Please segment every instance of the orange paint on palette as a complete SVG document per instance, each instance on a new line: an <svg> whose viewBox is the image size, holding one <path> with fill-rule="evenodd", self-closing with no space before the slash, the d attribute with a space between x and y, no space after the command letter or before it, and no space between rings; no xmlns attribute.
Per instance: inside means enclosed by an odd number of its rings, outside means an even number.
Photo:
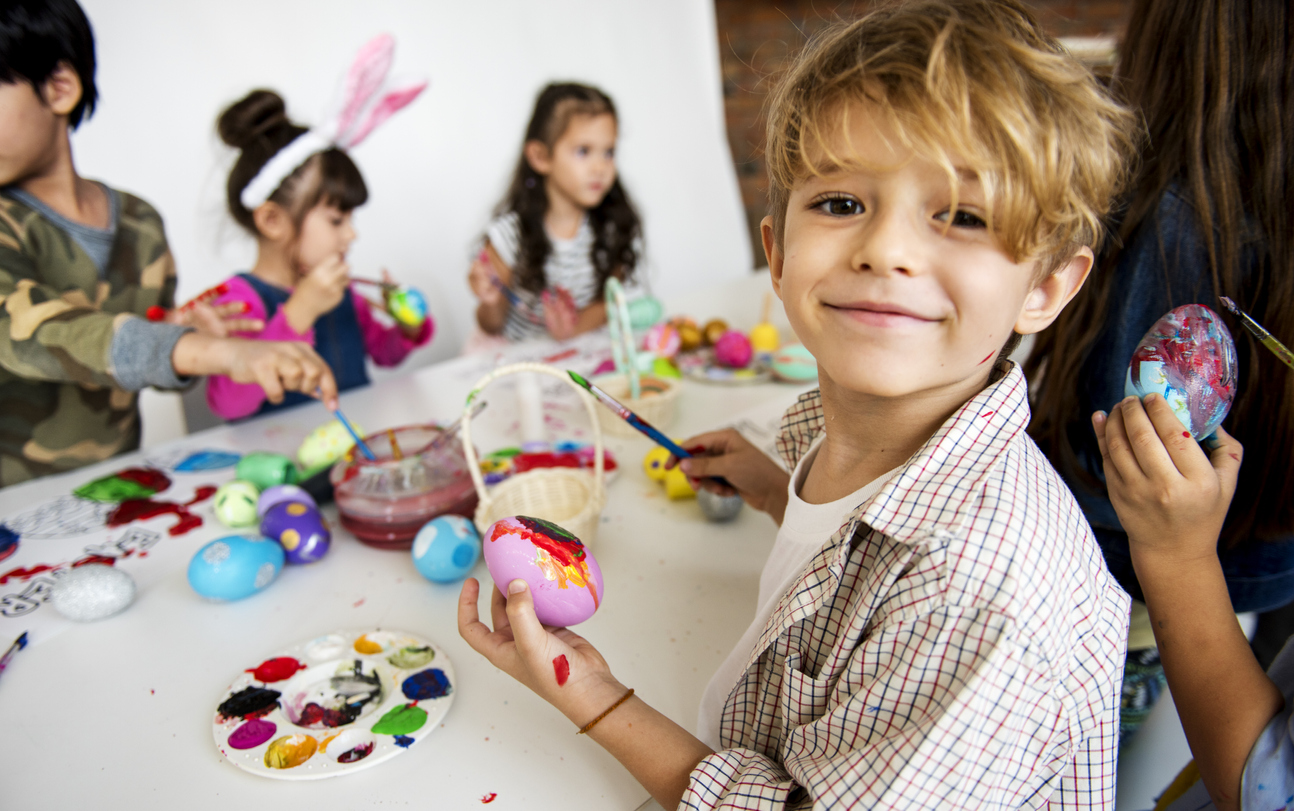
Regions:
<svg viewBox="0 0 1294 811"><path fill-rule="evenodd" d="M302 734L296 734L275 739L269 746L264 756L264 763L266 767L276 769L287 769L296 767L310 759L316 752L319 744L313 736Z"/></svg>
<svg viewBox="0 0 1294 811"><path fill-rule="evenodd" d="M372 640L368 639L367 635L362 635L354 642L354 649L361 654L371 654L380 653L384 649L382 645Z"/></svg>

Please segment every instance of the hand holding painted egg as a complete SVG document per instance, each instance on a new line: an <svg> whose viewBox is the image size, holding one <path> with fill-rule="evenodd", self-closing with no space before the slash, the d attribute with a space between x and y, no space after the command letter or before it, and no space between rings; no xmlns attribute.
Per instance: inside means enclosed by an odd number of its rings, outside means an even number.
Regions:
<svg viewBox="0 0 1294 811"><path fill-rule="evenodd" d="M507 584L518 578L527 581L534 601L535 613L542 624L553 626L572 626L589 619L597 610L605 596L602 573L596 561L579 539L556 524L528 516L515 516L498 520L487 529L483 538L483 553L487 567L496 584L506 593Z"/></svg>
<svg viewBox="0 0 1294 811"><path fill-rule="evenodd" d="M1238 370L1235 346L1229 331L1216 313L1205 306L1193 304L1176 308L1155 323L1142 339L1133 355L1125 381L1125 395L1143 397L1152 393L1161 394L1185 427L1197 441L1209 437L1226 416L1234 399L1238 378Z"/></svg>

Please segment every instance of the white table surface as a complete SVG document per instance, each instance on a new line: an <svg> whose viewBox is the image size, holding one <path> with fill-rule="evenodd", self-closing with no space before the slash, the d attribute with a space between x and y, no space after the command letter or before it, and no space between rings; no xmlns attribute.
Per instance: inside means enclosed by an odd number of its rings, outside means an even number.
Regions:
<svg viewBox="0 0 1294 811"><path fill-rule="evenodd" d="M197 508L206 524L187 535L158 542L170 568L143 588L128 611L107 620L71 627L20 652L0 679L1 808L245 808L274 806L316 809L385 807L476 808L487 793L498 794L490 808L637 809L649 796L616 762L554 710L468 648L456 632L457 585L435 585L418 576L407 553L363 547L338 526L333 506L326 511L335 528L332 552L311 567L288 567L266 591L236 603L216 604L200 599L187 584L183 566L200 545L230 532L213 519L209 500ZM693 501L670 502L640 468L648 440L607 438L623 465L609 492L598 539L592 548L606 576L607 599L595 617L577 629L602 650L617 676L651 704L690 730L703 688L752 616L760 571L776 531L771 519L748 509L731 525L707 524ZM271 780L245 773L224 760L212 741L211 719L227 685L240 671L298 642L341 628L407 629L444 647L456 669L455 702L440 728L392 761L342 778L300 782ZM214 428L145 454L126 456L76 472L0 490L0 516L11 516L159 452L211 448L292 453L308 432L331 417L321 406L313 404L232 427ZM343 395L342 410L370 430L457 416L481 358L461 358ZM671 433L679 437L725 424L752 407L791 403L800 389L776 384L726 388L688 382ZM671 303L670 312L727 316L746 329L754 323L767 278L759 276ZM140 525L162 531L174 520L166 515ZM21 630L9 621L2 647ZM490 586L483 562L471 573ZM506 419L506 406L492 404L489 410Z"/></svg>

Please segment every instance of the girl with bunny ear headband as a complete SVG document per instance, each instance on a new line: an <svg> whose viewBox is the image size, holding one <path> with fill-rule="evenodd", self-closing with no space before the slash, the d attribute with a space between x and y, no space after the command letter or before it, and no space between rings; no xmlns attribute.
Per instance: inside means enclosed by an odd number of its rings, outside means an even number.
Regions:
<svg viewBox="0 0 1294 811"><path fill-rule="evenodd" d="M381 366L397 366L414 348L429 342L434 328L430 317L416 326L380 322L371 309L386 310L353 290L345 255L356 236L351 220L353 210L367 201L368 193L362 175L346 151L364 141L374 129L411 102L426 88L427 81L392 82L387 79L394 57L394 39L384 33L361 48L344 79L340 103L321 125L310 130L289 120L283 99L271 90L255 90L220 114L216 127L223 141L241 151L227 182L227 205L232 218L257 240L257 261L250 271L232 276L216 305L242 301L248 318L264 320L264 330L243 337L313 343L333 370L341 390L368 384L365 355ZM269 404L262 389L214 376L207 381L207 400L214 413L226 419L236 419L305 401L305 397L288 397L282 405Z"/></svg>

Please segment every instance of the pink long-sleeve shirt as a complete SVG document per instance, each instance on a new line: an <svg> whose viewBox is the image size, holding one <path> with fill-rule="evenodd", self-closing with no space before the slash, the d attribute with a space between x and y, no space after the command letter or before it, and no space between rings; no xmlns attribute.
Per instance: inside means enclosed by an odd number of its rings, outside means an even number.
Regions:
<svg viewBox="0 0 1294 811"><path fill-rule="evenodd" d="M403 361L412 350L429 342L434 332L434 322L429 315L417 335L411 339L396 325L386 326L373 317L366 299L352 288L354 308L363 339L363 347L354 347L353 351L363 351L380 367L394 367ZM245 317L265 321L265 327L259 332L232 333L237 337L271 341L301 341L314 345L314 329L299 334L289 323L281 307L268 319L265 305L257 291L243 278L236 275L226 282L228 290L213 303L217 305L243 301L247 306ZM225 376L210 376L207 381L207 402L213 413L226 420L238 419L255 413L267 399L263 388L256 384L239 384Z"/></svg>

